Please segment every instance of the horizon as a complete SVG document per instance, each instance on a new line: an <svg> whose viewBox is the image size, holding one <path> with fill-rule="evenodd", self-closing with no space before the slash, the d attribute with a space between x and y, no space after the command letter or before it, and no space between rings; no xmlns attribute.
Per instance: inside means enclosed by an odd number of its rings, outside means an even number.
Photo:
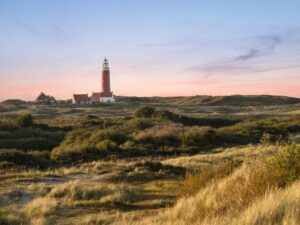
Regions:
<svg viewBox="0 0 300 225"><path fill-rule="evenodd" d="M129 96L123 95L119 95L115 96L116 98L120 97L135 98L180 98L199 97L232 97L236 96L249 97L260 97L265 96L270 97L274 97L293 98L300 99L299 97L288 96L284 95L271 95L265 94L251 95L247 95L234 94L230 95L187 95L161 96L139 96L127 95ZM0 103L12 100L12 101L17 100L26 101L24 102L33 103L35 102L35 99L28 100L24 99L12 98L10 99L5 99L0 101ZM68 98L70 99L55 99L58 101L63 101L72 100L72 98ZM84 94L89 94L87 93L81 93ZM47 94L46 92L45 94Z"/></svg>
<svg viewBox="0 0 300 225"><path fill-rule="evenodd" d="M191 0L185 2L179 1L160 1L143 2L132 0L126 2L116 1L95 1L69 0L62 2L57 0L49 1L36 1L5 0L0 2L0 28L2 32L0 39L0 101L11 99L34 100L41 91L58 99L71 99L74 94L89 93L100 91L100 76L103 58L106 56L110 62L112 90L116 96L152 97L157 96L167 97L205 95L221 96L236 95L267 95L300 97L300 15L298 11L300 3L295 0L279 1L268 0L263 2L256 0L242 4L235 0L223 2L213 1L208 2Z"/></svg>

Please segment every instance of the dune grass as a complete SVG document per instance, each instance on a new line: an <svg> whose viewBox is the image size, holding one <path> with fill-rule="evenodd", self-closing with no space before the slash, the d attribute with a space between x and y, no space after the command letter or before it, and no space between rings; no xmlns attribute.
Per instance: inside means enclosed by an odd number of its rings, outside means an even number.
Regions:
<svg viewBox="0 0 300 225"><path fill-rule="evenodd" d="M297 224L299 220L300 155L299 144L300 116L287 116L290 110L296 112L300 105L291 105L289 109L285 106L274 106L260 107L210 106L196 107L199 97L193 98L174 98L174 104L169 99L159 99L160 105L152 112L133 117L140 104L131 102L128 107L123 104L90 106L40 106L33 104L24 104L18 113L33 113L34 123L14 123L15 115L11 115L0 122L0 136L2 148L0 152L0 224L25 225L83 224L146 225L180 225L213 224L228 225L239 224L246 225ZM157 99L153 98L146 105L152 107ZM173 108L175 104L181 104L179 108ZM223 97L214 99L223 102ZM200 116L193 119L190 115ZM174 112L165 111L172 108ZM215 103L208 99L211 105ZM281 119L278 115L284 115Z"/></svg>
<svg viewBox="0 0 300 225"><path fill-rule="evenodd" d="M173 224L177 225L206 224L289 224L286 222L291 222L291 224L297 224L300 204L299 191L294 191L300 185L297 181L293 186L289 186L300 178L300 145L289 145L287 146L282 146L271 156L264 157L250 162L246 162L232 173L222 179L214 179L199 187L198 192L193 196L181 198L174 207L167 210L149 221L144 221L144 224L153 224L166 225ZM193 181L192 178L188 178L190 185L194 182L199 183L199 177L195 176ZM285 199L284 201L276 203L274 198Z"/></svg>

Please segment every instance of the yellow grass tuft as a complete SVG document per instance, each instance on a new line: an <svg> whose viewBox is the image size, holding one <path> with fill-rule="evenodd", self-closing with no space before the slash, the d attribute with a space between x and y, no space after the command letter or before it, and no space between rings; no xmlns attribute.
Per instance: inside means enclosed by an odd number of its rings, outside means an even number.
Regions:
<svg viewBox="0 0 300 225"><path fill-rule="evenodd" d="M58 206L58 202L53 198L38 198L34 200L31 203L27 204L25 210L28 217L33 218L42 218L50 214L56 210Z"/></svg>

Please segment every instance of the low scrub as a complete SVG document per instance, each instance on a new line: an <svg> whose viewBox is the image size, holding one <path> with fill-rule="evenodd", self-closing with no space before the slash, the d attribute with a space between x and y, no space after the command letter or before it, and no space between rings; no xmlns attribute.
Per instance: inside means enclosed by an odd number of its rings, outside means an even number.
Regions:
<svg viewBox="0 0 300 225"><path fill-rule="evenodd" d="M90 126L82 128L77 128L67 134L63 142L57 147L51 153L53 159L74 161L79 160L90 160L99 159L114 154L125 154L147 155L187 153L191 154L209 150L217 147L264 143L262 144L270 144L278 141L287 142L290 132L297 132L297 128L298 118L284 119L285 120L247 121L236 123L231 126L224 126L217 128L219 126L217 122L213 127L200 125L191 126L174 120L172 112L158 111L154 111L154 115L141 117L112 120L109 125ZM92 117L87 120L98 120L96 117ZM179 119L185 118L178 115ZM148 109L143 109L148 113ZM104 124L108 124L107 120Z"/></svg>
<svg viewBox="0 0 300 225"><path fill-rule="evenodd" d="M37 124L30 126L20 124L18 125L15 123L10 121L0 120L0 148L7 148L23 150L51 150L55 147L58 146L63 139L64 138L65 132L60 129L47 126L48 125Z"/></svg>
<svg viewBox="0 0 300 225"><path fill-rule="evenodd" d="M20 150L12 149L0 149L0 162L1 162L7 166L10 165L17 165L33 167L39 167L43 168L47 167L52 163L49 159L49 153L47 152L34 151L24 152Z"/></svg>
<svg viewBox="0 0 300 225"><path fill-rule="evenodd" d="M19 115L15 120L16 124L22 127L30 127L34 125L34 120L31 114L22 114L24 115Z"/></svg>

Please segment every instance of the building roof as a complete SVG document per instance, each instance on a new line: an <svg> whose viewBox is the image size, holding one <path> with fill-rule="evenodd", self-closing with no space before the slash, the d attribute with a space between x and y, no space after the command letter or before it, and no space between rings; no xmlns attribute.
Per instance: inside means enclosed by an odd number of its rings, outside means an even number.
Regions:
<svg viewBox="0 0 300 225"><path fill-rule="evenodd" d="M88 96L88 94L73 94L73 97L76 102L89 101L90 99Z"/></svg>
<svg viewBox="0 0 300 225"><path fill-rule="evenodd" d="M96 102L100 101L100 97L102 97L101 94L103 93L99 92L93 92L90 98L91 98L91 101Z"/></svg>

